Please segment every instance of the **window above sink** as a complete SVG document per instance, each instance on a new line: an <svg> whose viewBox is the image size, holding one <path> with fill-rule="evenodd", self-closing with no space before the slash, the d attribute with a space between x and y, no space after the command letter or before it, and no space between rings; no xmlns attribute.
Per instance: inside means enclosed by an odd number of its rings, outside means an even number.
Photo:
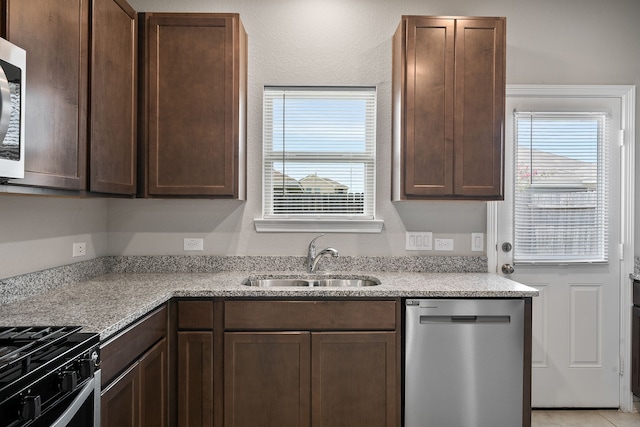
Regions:
<svg viewBox="0 0 640 427"><path fill-rule="evenodd" d="M375 219L376 107L376 87L264 87L263 147L263 216L255 221L256 231L304 231L381 232L383 222Z"/></svg>

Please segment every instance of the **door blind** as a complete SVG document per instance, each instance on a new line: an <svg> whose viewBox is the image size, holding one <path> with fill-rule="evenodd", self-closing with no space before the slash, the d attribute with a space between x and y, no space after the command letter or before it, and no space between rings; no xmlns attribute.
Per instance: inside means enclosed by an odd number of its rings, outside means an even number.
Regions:
<svg viewBox="0 0 640 427"><path fill-rule="evenodd" d="M328 87L266 87L264 91L263 170L263 218L307 218L311 217L373 219L375 207L375 156L376 92L374 87Z"/></svg>
<svg viewBox="0 0 640 427"><path fill-rule="evenodd" d="M515 158L514 175L514 263L548 262L553 263L578 262L607 262L608 249L608 198L607 114L601 113L515 112L514 123Z"/></svg>

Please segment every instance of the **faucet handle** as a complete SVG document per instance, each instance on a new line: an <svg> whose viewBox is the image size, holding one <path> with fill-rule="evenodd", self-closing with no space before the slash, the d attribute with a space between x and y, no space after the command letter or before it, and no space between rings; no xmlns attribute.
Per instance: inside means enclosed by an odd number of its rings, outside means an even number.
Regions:
<svg viewBox="0 0 640 427"><path fill-rule="evenodd" d="M315 255L315 241L319 238L325 235L324 233L322 234L321 234L312 239L309 245L309 252L313 254L314 257Z"/></svg>

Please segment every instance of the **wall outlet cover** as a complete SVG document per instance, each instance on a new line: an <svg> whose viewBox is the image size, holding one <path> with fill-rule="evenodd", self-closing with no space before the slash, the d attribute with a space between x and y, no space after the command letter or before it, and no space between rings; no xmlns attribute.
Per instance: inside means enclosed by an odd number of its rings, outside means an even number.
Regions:
<svg viewBox="0 0 640 427"><path fill-rule="evenodd" d="M452 239L440 239L436 238L435 241L435 245L434 250L439 251L453 251L454 249L454 240Z"/></svg>
<svg viewBox="0 0 640 427"><path fill-rule="evenodd" d="M85 256L86 254L86 243L84 242L80 242L76 243L73 243L72 252L72 256L74 257L78 257Z"/></svg>
<svg viewBox="0 0 640 427"><path fill-rule="evenodd" d="M184 238L184 250L187 251L204 251L203 238Z"/></svg>

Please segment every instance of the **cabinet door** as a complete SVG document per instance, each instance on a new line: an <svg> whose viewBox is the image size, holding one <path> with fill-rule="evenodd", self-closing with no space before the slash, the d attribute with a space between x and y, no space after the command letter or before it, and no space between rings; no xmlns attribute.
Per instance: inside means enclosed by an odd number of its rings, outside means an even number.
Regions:
<svg viewBox="0 0 640 427"><path fill-rule="evenodd" d="M140 386L139 375L139 366L137 362L109 385L101 394L101 427L138 427L140 424L140 419L139 390Z"/></svg>
<svg viewBox="0 0 640 427"><path fill-rule="evenodd" d="M90 139L90 190L97 192L135 195L136 191L137 109L137 13L123 0L93 0L92 21Z"/></svg>
<svg viewBox="0 0 640 427"><path fill-rule="evenodd" d="M406 120L404 135L405 142L403 155L404 171L404 193L408 196L452 195L453 191L453 181L454 149L453 145L454 81L454 43L455 21L451 19L412 17L406 21L406 83L404 108Z"/></svg>
<svg viewBox="0 0 640 427"><path fill-rule="evenodd" d="M632 322L632 362L631 385L631 390L636 396L640 396L640 307L634 305L633 309Z"/></svg>
<svg viewBox="0 0 640 427"><path fill-rule="evenodd" d="M498 200L503 199L503 164L505 76L506 63L505 18L460 18L409 16L404 18L393 39L393 165L392 196L393 200L414 199L465 199Z"/></svg>
<svg viewBox="0 0 640 427"><path fill-rule="evenodd" d="M140 414L141 426L146 427L163 427L167 426L167 415L168 411L167 402L168 391L167 378L168 374L167 355L167 340L164 338L159 342L142 357L139 362L140 386Z"/></svg>
<svg viewBox="0 0 640 427"><path fill-rule="evenodd" d="M78 190L86 190L87 103L89 0L6 0L6 38L27 51L27 82L25 106L25 178L12 182L28 185Z"/></svg>
<svg viewBox="0 0 640 427"><path fill-rule="evenodd" d="M310 423L310 363L310 341L308 332L291 332L289 333L225 333L224 383L225 393L225 427L308 427ZM366 425L360 423L351 425Z"/></svg>
<svg viewBox="0 0 640 427"><path fill-rule="evenodd" d="M361 426L376 427L392 427L398 424L398 403L397 399L399 383L397 378L396 355L397 348L395 332L341 332L337 333L312 333L312 426L317 427Z"/></svg>
<svg viewBox="0 0 640 427"><path fill-rule="evenodd" d="M214 417L213 410L213 332L191 332L179 331L178 336L178 426L212 426Z"/></svg>
<svg viewBox="0 0 640 427"><path fill-rule="evenodd" d="M484 18L484 19L461 19L456 21L455 62L455 135L455 170L454 191L456 195L500 200L503 196L503 150L505 111L505 19Z"/></svg>
<svg viewBox="0 0 640 427"><path fill-rule="evenodd" d="M229 197L240 198L239 192L240 140L244 138L244 103L246 75L240 71L247 65L244 59L246 42L243 29L237 15L175 14L152 14L147 20L148 69L146 126L148 149L148 195L180 195Z"/></svg>

